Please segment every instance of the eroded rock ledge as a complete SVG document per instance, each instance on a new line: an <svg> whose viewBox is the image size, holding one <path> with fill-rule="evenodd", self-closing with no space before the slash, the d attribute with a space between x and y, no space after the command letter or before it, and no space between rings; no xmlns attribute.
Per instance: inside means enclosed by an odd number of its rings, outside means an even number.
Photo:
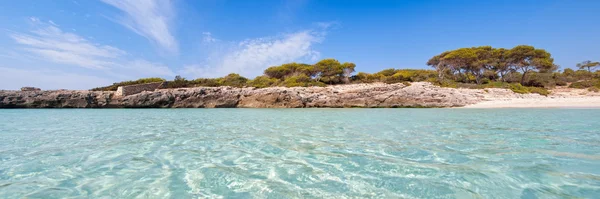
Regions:
<svg viewBox="0 0 600 199"><path fill-rule="evenodd" d="M441 88L426 82L416 82L409 86L402 84L384 84L380 83L343 85L324 87L301 87L287 88L283 87L261 88L205 87L173 89L161 89L150 92L146 91L138 94L121 97L110 91L80 91L68 90L46 91L0 91L0 108L232 108L236 107L243 108L298 108L329 107L333 108L346 107L458 107L482 101L490 91L465 89Z"/></svg>

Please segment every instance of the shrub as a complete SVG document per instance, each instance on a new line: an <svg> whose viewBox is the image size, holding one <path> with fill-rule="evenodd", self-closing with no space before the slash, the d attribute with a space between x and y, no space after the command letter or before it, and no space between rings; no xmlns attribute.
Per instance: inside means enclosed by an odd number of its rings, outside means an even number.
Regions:
<svg viewBox="0 0 600 199"><path fill-rule="evenodd" d="M391 76L395 74L396 73L396 69L390 68L389 69L385 69L374 74L375 75L387 76Z"/></svg>
<svg viewBox="0 0 600 199"><path fill-rule="evenodd" d="M245 86L248 79L235 73L231 73L226 76L218 79L217 81L220 86L224 86L241 87Z"/></svg>
<svg viewBox="0 0 600 199"><path fill-rule="evenodd" d="M219 86L218 78L199 78L194 80L190 83L194 86L211 87L215 87Z"/></svg>
<svg viewBox="0 0 600 199"><path fill-rule="evenodd" d="M327 85L321 82L313 81L311 78L304 74L299 74L301 75L297 75L286 78L281 84L282 86L289 87L299 87L318 86L325 86Z"/></svg>
<svg viewBox="0 0 600 199"><path fill-rule="evenodd" d="M546 96L550 94L550 91L546 90L548 89L537 87L528 87L529 92L532 93L538 93L538 94Z"/></svg>
<svg viewBox="0 0 600 199"><path fill-rule="evenodd" d="M381 81L385 83L391 84L395 83L399 83L405 81L405 78L400 74L397 73L391 76L386 76L382 77Z"/></svg>
<svg viewBox="0 0 600 199"><path fill-rule="evenodd" d="M595 85L595 82L593 81L589 81L590 80L586 81L581 81L572 83L569 87L570 88L575 88L582 89L591 87Z"/></svg>
<svg viewBox="0 0 600 199"><path fill-rule="evenodd" d="M481 81L482 84L486 84L490 83L491 80L487 78L482 78Z"/></svg>
<svg viewBox="0 0 600 199"><path fill-rule="evenodd" d="M164 86L164 88L182 88L194 86L189 83L191 82L185 79L177 79L172 81L167 81L167 82Z"/></svg>
<svg viewBox="0 0 600 199"><path fill-rule="evenodd" d="M352 81L360 83L371 83L380 81L381 77L385 77L383 76L372 74L361 72L359 72L359 73L351 78L352 80Z"/></svg>
<svg viewBox="0 0 600 199"><path fill-rule="evenodd" d="M577 70L574 75L576 79L580 80L585 79L589 79L593 78L594 74L593 73L586 70Z"/></svg>
<svg viewBox="0 0 600 199"><path fill-rule="evenodd" d="M521 85L521 84L515 83L517 84L511 84L509 87L509 89L516 93L524 94L529 93L536 93L546 96L551 93L547 89L539 87L527 87Z"/></svg>
<svg viewBox="0 0 600 199"><path fill-rule="evenodd" d="M524 94L529 93L529 89L528 91L527 87L523 86L522 85L517 83L518 84L511 84L509 87L509 89L516 93Z"/></svg>
<svg viewBox="0 0 600 199"><path fill-rule="evenodd" d="M248 86L259 88L261 88L270 87L278 84L279 82L279 80L275 78L271 78L267 76L258 76L252 80L248 81Z"/></svg>
<svg viewBox="0 0 600 199"><path fill-rule="evenodd" d="M565 81L561 80L556 80L555 83L556 86L566 86L569 84Z"/></svg>
<svg viewBox="0 0 600 199"><path fill-rule="evenodd" d="M525 82L525 86L542 87L550 87L554 86L554 82L553 75L552 73L543 73L531 72L527 77L527 81Z"/></svg>
<svg viewBox="0 0 600 199"><path fill-rule="evenodd" d="M439 80L435 82L434 83L434 84L439 86L441 87L458 88L458 86L457 82L451 80L445 79L443 80Z"/></svg>
<svg viewBox="0 0 600 199"><path fill-rule="evenodd" d="M562 74L565 76L570 76L575 74L575 71L573 69L567 68L565 69L564 69Z"/></svg>
<svg viewBox="0 0 600 199"><path fill-rule="evenodd" d="M600 92L600 89L596 87L592 87L588 89L588 91L593 92Z"/></svg>
<svg viewBox="0 0 600 199"><path fill-rule="evenodd" d="M413 82L424 81L431 78L437 78L437 72L435 71L429 70L425 70L405 69L399 69L401 70L396 70L396 73L392 76L397 76L401 78L405 81L409 81Z"/></svg>
<svg viewBox="0 0 600 199"><path fill-rule="evenodd" d="M115 91L117 90L119 86L123 86L141 84L150 83L161 82L165 82L166 80L162 78L152 77L154 78L142 78L137 80L131 81L126 81L115 83L112 84L112 85L104 87L100 87L91 89L93 91Z"/></svg>

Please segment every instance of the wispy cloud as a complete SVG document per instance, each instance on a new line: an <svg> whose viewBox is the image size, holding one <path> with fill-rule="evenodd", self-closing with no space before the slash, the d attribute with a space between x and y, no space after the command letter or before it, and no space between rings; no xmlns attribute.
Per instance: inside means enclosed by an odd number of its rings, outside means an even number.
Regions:
<svg viewBox="0 0 600 199"><path fill-rule="evenodd" d="M203 77L209 77L222 76L231 73L238 73L245 76L250 77L261 75L263 70L270 66L297 61L314 61L319 58L320 53L312 48L314 45L321 42L325 35L324 31L305 30L289 34L285 34L275 37L269 37L245 40L223 53L218 53L209 58L205 65L198 65L198 64L186 66L179 72L186 76Z"/></svg>
<svg viewBox="0 0 600 199"><path fill-rule="evenodd" d="M135 74L142 77L159 76L175 76L174 72L167 66L159 63L155 63L151 62L141 59L137 59L135 60L126 62L121 68L123 73L128 74Z"/></svg>
<svg viewBox="0 0 600 199"><path fill-rule="evenodd" d="M53 24L42 23L38 18L29 18L33 23L39 27L39 28L28 33L14 33L9 36L17 43L22 45L23 49L29 52L51 61L59 63L67 64L95 69L105 69L110 67L115 64L109 60L123 55L127 52L111 46L95 44L75 34L64 32Z"/></svg>
<svg viewBox="0 0 600 199"><path fill-rule="evenodd" d="M28 69L2 68L9 76L13 75L21 77L20 75L30 73L33 78L24 78L34 82L38 82L46 88L82 88L83 83L74 83L78 81L83 81L87 78L95 81L94 86L101 86L95 83L109 83L109 79L114 81L127 80L144 77L151 77L156 76L165 77L174 75L171 69L165 65L133 57L127 52L116 47L94 43L79 35L61 30L55 23L46 23L33 17L29 19L34 28L28 32L12 32L8 34L18 45L13 49L1 55L7 58L13 58L17 60L27 60ZM55 68L48 69L48 62L60 64ZM64 65L80 67L82 69L74 70ZM57 80L60 78L70 78L73 80ZM68 83L73 83L71 87L65 87ZM45 86L40 82L50 82ZM35 68L35 65L45 66ZM95 74L92 77L86 74ZM71 71L78 71L78 74Z"/></svg>
<svg viewBox="0 0 600 199"><path fill-rule="evenodd" d="M138 34L145 37L159 45L168 51L176 53L178 50L178 44L173 34L171 22L175 16L175 14L173 6L169 0L102 0L103 2L112 6L124 12L125 16L123 16L118 21L119 23Z"/></svg>
<svg viewBox="0 0 600 199"><path fill-rule="evenodd" d="M202 42L207 43L211 43L216 42L219 40L217 39L213 37L212 38L212 33L208 32L203 32L202 35Z"/></svg>

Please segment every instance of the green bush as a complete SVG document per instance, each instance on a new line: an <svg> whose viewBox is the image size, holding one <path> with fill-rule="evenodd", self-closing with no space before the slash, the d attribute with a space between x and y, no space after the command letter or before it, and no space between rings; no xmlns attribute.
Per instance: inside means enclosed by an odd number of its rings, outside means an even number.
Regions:
<svg viewBox="0 0 600 199"><path fill-rule="evenodd" d="M521 84L515 83L517 84L511 84L509 87L509 89L516 93L524 94L529 93L536 93L546 96L551 93L547 89L539 87L527 87L521 85Z"/></svg>
<svg viewBox="0 0 600 199"><path fill-rule="evenodd" d="M190 87L194 85L190 84L190 81L183 79L184 80L179 80L167 81L166 86L165 84L164 88L181 88Z"/></svg>
<svg viewBox="0 0 600 199"><path fill-rule="evenodd" d="M596 87L592 87L588 89L588 91L593 92L600 92L600 88Z"/></svg>
<svg viewBox="0 0 600 199"><path fill-rule="evenodd" d="M93 91L115 91L117 90L119 86L124 86L140 84L151 83L161 82L165 82L166 80L162 78L152 77L154 78L142 78L137 80L131 81L126 81L115 83L112 84L112 85L104 87L100 87L91 89Z"/></svg>
<svg viewBox="0 0 600 199"><path fill-rule="evenodd" d="M245 86L248 79L235 73L231 73L226 76L218 79L217 81L219 86L243 87Z"/></svg>
<svg viewBox="0 0 600 199"><path fill-rule="evenodd" d="M590 80L586 81L574 82L568 87L571 88L575 88L582 89L591 87L595 85L595 81L588 81Z"/></svg>
<svg viewBox="0 0 600 199"><path fill-rule="evenodd" d="M525 86L540 87L552 87L555 85L554 82L553 74L551 73L544 73L532 72L527 76L527 80L524 82Z"/></svg>
<svg viewBox="0 0 600 199"><path fill-rule="evenodd" d="M297 75L286 78L281 84L282 86L289 87L299 87L318 86L325 86L327 85L321 82L313 81L311 78L304 74L299 74L301 75Z"/></svg>
<svg viewBox="0 0 600 199"><path fill-rule="evenodd" d="M436 85L437 85L441 87L456 88L458 88L458 83L454 81L447 79L443 79L445 80L439 80L435 82L433 82L435 86Z"/></svg>
<svg viewBox="0 0 600 199"><path fill-rule="evenodd" d="M219 78L199 78L194 80L190 83L195 87L215 87L220 86L219 82Z"/></svg>
<svg viewBox="0 0 600 199"><path fill-rule="evenodd" d="M351 78L352 81L356 83L370 83L377 82L381 81L381 78L386 76L372 74L361 72L359 72L359 73Z"/></svg>
<svg viewBox="0 0 600 199"><path fill-rule="evenodd" d="M538 94L546 96L550 94L550 91L546 90L548 89L537 87L528 87L529 92L532 93L538 93Z"/></svg>
<svg viewBox="0 0 600 199"><path fill-rule="evenodd" d="M252 80L248 81L248 86L259 88L261 88L270 87L278 84L279 83L279 79L273 78L271 78L267 76L258 76Z"/></svg>
<svg viewBox="0 0 600 199"><path fill-rule="evenodd" d="M585 79L592 79L594 77L594 73L590 72L586 70L577 70L574 75L576 79L580 80Z"/></svg>
<svg viewBox="0 0 600 199"><path fill-rule="evenodd" d="M396 69L390 68L389 69L385 69L374 74L374 75L379 76L379 75L384 76L390 76L394 75L397 71Z"/></svg>
<svg viewBox="0 0 600 199"><path fill-rule="evenodd" d="M529 89L528 91L527 87L523 86L520 84L511 84L509 87L509 89L516 93L524 94L529 93Z"/></svg>

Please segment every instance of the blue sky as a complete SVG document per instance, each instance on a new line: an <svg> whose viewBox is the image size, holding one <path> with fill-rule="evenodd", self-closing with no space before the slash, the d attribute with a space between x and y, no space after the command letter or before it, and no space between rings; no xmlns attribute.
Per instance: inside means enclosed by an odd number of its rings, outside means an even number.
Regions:
<svg viewBox="0 0 600 199"><path fill-rule="evenodd" d="M312 63L324 58L330 58L356 63L358 71L374 72L387 68L427 68L425 62L431 57L444 51L462 47L486 45L509 48L523 43L548 50L563 69L585 60L600 60L600 1L590 0L568 1L564 0L444 1L420 1L292 0L288 1L278 0L245 1L239 0L72 0L42 1L24 0L19 1L0 1L0 89L17 89L23 86L35 86L44 89L85 89L143 77L163 77L171 80L176 74L190 79L221 76L234 72L252 78L261 74L266 67L294 61Z"/></svg>

